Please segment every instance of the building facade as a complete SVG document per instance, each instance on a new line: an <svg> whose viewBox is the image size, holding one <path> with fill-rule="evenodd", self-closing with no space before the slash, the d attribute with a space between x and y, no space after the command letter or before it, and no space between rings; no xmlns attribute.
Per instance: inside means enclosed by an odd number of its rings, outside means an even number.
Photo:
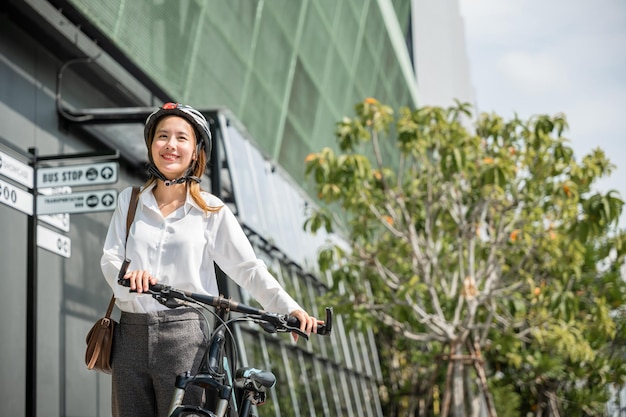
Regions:
<svg viewBox="0 0 626 417"><path fill-rule="evenodd" d="M354 104L370 96L394 106L417 104L417 88L411 60L410 42L411 4L410 0L346 0L339 2L331 0L252 0L223 1L215 0L98 2L91 0L53 1L79 23L84 31L101 42L104 37L118 48L119 58L146 76L169 96L198 107L225 107L231 110L252 134L267 156L285 169L298 183L303 184L303 156L334 143L333 132L335 123L343 116L351 114Z"/></svg>

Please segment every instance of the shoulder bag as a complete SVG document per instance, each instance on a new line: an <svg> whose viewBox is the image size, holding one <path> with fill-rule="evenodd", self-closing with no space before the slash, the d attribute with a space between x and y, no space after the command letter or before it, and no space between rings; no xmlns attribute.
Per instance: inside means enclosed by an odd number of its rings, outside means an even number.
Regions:
<svg viewBox="0 0 626 417"><path fill-rule="evenodd" d="M110 317L115 303L115 298L113 294L109 303L105 316L96 321L88 333L86 339L87 347L85 355L85 362L88 369L98 371L109 374L111 373L111 358L114 330L117 322ZM126 231L126 241L128 236L134 218L137 205L139 188L133 187L127 216Z"/></svg>

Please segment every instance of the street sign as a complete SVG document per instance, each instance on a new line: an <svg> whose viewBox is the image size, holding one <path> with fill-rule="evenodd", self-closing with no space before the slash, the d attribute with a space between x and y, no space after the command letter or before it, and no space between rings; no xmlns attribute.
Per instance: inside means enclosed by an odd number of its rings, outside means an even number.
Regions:
<svg viewBox="0 0 626 417"><path fill-rule="evenodd" d="M108 184L116 183L118 179L118 162L106 162L104 163L99 163L58 167L40 167L37 171L37 187L74 186Z"/></svg>
<svg viewBox="0 0 626 417"><path fill-rule="evenodd" d="M34 183L33 180L34 179L33 168L28 165L21 162L7 154L0 151L0 174L17 182L29 188L33 188Z"/></svg>
<svg viewBox="0 0 626 417"><path fill-rule="evenodd" d="M67 213L59 213L57 214L43 215L39 215L38 218L41 221L56 228L65 232L70 232L70 215Z"/></svg>
<svg viewBox="0 0 626 417"><path fill-rule="evenodd" d="M38 225L37 228L37 246L62 256L69 259L71 255L71 238L53 231L42 226Z"/></svg>
<svg viewBox="0 0 626 417"><path fill-rule="evenodd" d="M10 206L26 214L31 215L33 214L33 195L30 193L14 186L6 182L0 181L0 203Z"/></svg>
<svg viewBox="0 0 626 417"><path fill-rule="evenodd" d="M39 220L59 229L65 232L70 232L70 214L66 213L57 213L59 214L43 215L39 215L38 218ZM73 188L66 186L61 187L43 188L38 188L38 192L44 195L48 195L71 194Z"/></svg>
<svg viewBox="0 0 626 417"><path fill-rule="evenodd" d="M37 195L37 214L78 213L105 211L115 210L117 202L117 190L113 189L107 190L96 190L79 192L63 195Z"/></svg>

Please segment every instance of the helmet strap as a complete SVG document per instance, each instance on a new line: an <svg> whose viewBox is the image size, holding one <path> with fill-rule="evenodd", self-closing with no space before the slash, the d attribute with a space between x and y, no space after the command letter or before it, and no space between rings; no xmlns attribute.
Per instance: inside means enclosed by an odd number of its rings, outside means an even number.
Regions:
<svg viewBox="0 0 626 417"><path fill-rule="evenodd" d="M167 186L178 184L182 184L188 182L192 182L201 183L201 178L191 175L191 168L188 168L184 176L179 178L170 180L163 175L153 163L148 163L148 173L159 180L163 181L164 185Z"/></svg>

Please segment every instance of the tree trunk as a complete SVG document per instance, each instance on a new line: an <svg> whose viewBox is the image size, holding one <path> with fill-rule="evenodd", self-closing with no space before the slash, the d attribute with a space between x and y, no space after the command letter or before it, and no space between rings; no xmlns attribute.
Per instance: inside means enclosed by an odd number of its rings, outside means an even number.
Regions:
<svg viewBox="0 0 626 417"><path fill-rule="evenodd" d="M453 365L453 398L452 417L465 417L464 372L464 364L462 360L458 358L451 358Z"/></svg>
<svg viewBox="0 0 626 417"><path fill-rule="evenodd" d="M480 349L479 343L473 343L468 340L467 346L474 359L473 363L479 380L479 385L484 398L484 403L486 407L488 417L497 417L497 413L490 394L483 362Z"/></svg>
<svg viewBox="0 0 626 417"><path fill-rule="evenodd" d="M442 404L441 417L448 417L449 415L451 398L452 396L452 384L453 366L453 362L452 358L455 354L455 345L450 345L450 352L448 360L448 365L446 375L446 379Z"/></svg>
<svg viewBox="0 0 626 417"><path fill-rule="evenodd" d="M441 416L446 417L450 415L453 417L465 417L464 398L463 370L464 368L462 358L458 355L459 349L462 344L456 342L450 344L450 353L448 359L448 366L446 376L446 381Z"/></svg>

